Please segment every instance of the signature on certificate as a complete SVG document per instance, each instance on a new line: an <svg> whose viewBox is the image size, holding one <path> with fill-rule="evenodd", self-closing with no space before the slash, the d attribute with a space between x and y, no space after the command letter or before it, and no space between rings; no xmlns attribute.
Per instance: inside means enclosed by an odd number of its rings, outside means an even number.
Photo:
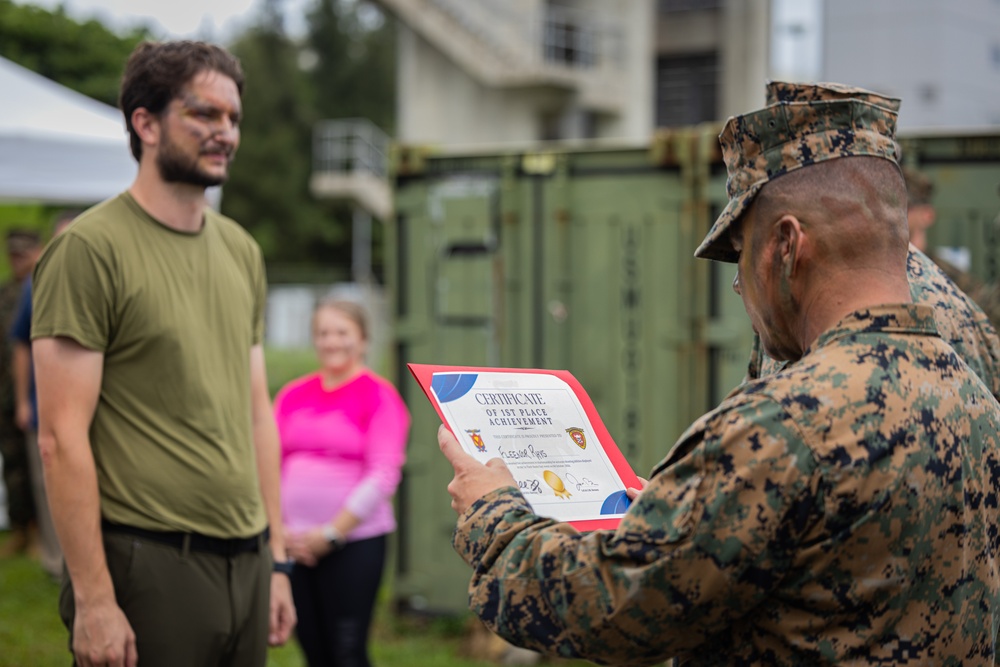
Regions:
<svg viewBox="0 0 1000 667"><path fill-rule="evenodd" d="M578 479L571 473L566 473L565 478L570 485L575 487L577 491L583 492L588 491L594 491L598 490L599 485L585 477Z"/></svg>
<svg viewBox="0 0 1000 667"><path fill-rule="evenodd" d="M539 480L535 479L531 479L529 480L519 480L518 483L519 490L524 494L542 494L542 489Z"/></svg>

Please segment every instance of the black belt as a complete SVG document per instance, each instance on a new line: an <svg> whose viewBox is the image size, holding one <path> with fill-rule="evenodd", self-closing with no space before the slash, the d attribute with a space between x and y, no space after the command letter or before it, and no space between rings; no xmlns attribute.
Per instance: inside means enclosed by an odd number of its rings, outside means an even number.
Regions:
<svg viewBox="0 0 1000 667"><path fill-rule="evenodd" d="M182 549L186 546L192 551L214 554L224 556L233 556L244 553L258 552L267 541L269 536L269 530L265 529L261 534L245 538L218 538L195 533L154 531L122 524L118 524L102 519L102 529L107 532L127 534Z"/></svg>

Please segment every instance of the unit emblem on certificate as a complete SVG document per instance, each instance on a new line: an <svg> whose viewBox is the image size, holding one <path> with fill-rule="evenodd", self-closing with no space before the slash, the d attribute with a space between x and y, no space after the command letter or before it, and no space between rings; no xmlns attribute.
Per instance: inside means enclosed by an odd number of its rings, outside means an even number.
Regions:
<svg viewBox="0 0 1000 667"><path fill-rule="evenodd" d="M577 427L572 427L565 429L575 444L581 449L586 449L587 444L584 429Z"/></svg>
<svg viewBox="0 0 1000 667"><path fill-rule="evenodd" d="M465 431L470 435L474 445L479 452L486 452L486 446L479 429L470 429Z"/></svg>

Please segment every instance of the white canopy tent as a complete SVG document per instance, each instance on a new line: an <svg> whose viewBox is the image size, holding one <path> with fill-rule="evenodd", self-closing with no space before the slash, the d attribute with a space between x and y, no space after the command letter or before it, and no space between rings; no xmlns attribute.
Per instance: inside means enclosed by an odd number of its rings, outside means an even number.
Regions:
<svg viewBox="0 0 1000 667"><path fill-rule="evenodd" d="M128 139L121 112L0 57L0 201L33 202L56 204L91 204L115 195L130 186L136 172L136 163L128 150Z"/></svg>

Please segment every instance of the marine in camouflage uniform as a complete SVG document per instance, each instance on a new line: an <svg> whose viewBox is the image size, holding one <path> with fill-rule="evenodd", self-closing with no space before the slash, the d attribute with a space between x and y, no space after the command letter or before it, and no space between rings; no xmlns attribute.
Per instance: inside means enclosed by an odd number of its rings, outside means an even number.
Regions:
<svg viewBox="0 0 1000 667"><path fill-rule="evenodd" d="M936 223L937 214L932 202L934 184L926 175L912 168L906 167L903 171L906 183L911 243L922 251L926 252L957 287L971 298L988 316L994 327L1000 326L1000 286L995 282L985 282L927 249L927 230Z"/></svg>
<svg viewBox="0 0 1000 667"><path fill-rule="evenodd" d="M989 318L979 305L956 285L937 263L911 245L907 259L907 271L913 303L931 305L939 333L990 389L994 396L1000 399L1000 337ZM754 380L773 374L786 366L787 362L778 362L766 355L761 348L759 336L754 335L746 381Z"/></svg>
<svg viewBox="0 0 1000 667"><path fill-rule="evenodd" d="M984 282L967 271L963 270L952 263L935 254L932 258L942 271L961 291L969 296L986 315L994 327L1000 326L1000 285L996 282Z"/></svg>
<svg viewBox="0 0 1000 667"><path fill-rule="evenodd" d="M32 268L40 247L39 235L33 231L14 230L9 232L6 239L7 251L13 274L12 278L0 286L0 383L0 455L3 459L3 480L6 488L8 516L14 535L9 546L11 551L21 551L27 547L29 540L28 531L35 519L36 513L27 454L25 433L16 426L14 390L11 368L12 352L7 333L10 329L22 289L23 282Z"/></svg>
<svg viewBox="0 0 1000 667"><path fill-rule="evenodd" d="M448 489L460 514L453 546L474 569L470 606L487 625L513 643L545 652L617 665L649 665L673 656L683 665L993 665L1000 617L1000 403L939 334L931 306L908 303L870 304L850 311L807 341L795 362L773 375L749 383L691 426L661 463L616 530L580 534L568 525L536 516L517 489L505 484L502 465L479 466L445 431L439 432L440 445L457 472ZM730 120L720 138L729 173L730 203L695 254L740 264L739 289L755 326L764 326L765 350L780 350L778 336L808 321L802 313L784 328L773 318L790 313L810 262L821 265L820 233L797 221L744 214L766 184L802 168L845 157L896 162L895 111L859 98L782 102ZM881 229L868 225L867 239L892 238L884 265L860 267L866 278L885 273L877 293L906 296L906 244L902 210ZM843 294L853 306L870 292L854 289ZM782 248L778 233L794 229L800 234Z"/></svg>
<svg viewBox="0 0 1000 667"><path fill-rule="evenodd" d="M977 281L977 284L973 286L969 292L970 297L977 303L988 316L994 327L1000 327L1000 282L996 280L989 282L983 282Z"/></svg>

